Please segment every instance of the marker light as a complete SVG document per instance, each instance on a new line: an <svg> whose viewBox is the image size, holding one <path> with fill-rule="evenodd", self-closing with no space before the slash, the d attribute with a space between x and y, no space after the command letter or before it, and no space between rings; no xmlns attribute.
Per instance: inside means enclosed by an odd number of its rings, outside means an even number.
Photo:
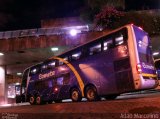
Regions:
<svg viewBox="0 0 160 119"><path fill-rule="evenodd" d="M71 36L76 36L77 34L77 30L73 29L71 29L70 32L69 32Z"/></svg>
<svg viewBox="0 0 160 119"><path fill-rule="evenodd" d="M0 56L3 56L5 54L1 53L0 52Z"/></svg>
<svg viewBox="0 0 160 119"><path fill-rule="evenodd" d="M142 73L142 69L141 64L137 64L137 66L136 66L138 74Z"/></svg>
<svg viewBox="0 0 160 119"><path fill-rule="evenodd" d="M20 76L23 74L20 72L18 72L17 75Z"/></svg>
<svg viewBox="0 0 160 119"><path fill-rule="evenodd" d="M58 47L54 47L50 49L53 51L58 51L59 50Z"/></svg>
<svg viewBox="0 0 160 119"><path fill-rule="evenodd" d="M155 52L154 51L153 56L155 56L159 55L159 52Z"/></svg>

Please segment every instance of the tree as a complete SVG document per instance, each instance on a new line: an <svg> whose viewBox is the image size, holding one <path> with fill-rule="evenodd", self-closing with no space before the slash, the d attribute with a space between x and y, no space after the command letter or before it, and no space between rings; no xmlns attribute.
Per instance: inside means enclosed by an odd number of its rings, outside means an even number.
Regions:
<svg viewBox="0 0 160 119"><path fill-rule="evenodd" d="M123 15L124 17L124 12L116 10L114 7L110 7L106 6L101 10L102 11L95 16L95 21L94 19L95 26L96 26L100 27L98 26L105 28L113 28L113 26L114 22L118 21Z"/></svg>
<svg viewBox="0 0 160 119"><path fill-rule="evenodd" d="M115 7L117 9L124 10L125 2L125 0L84 0L85 4L85 6L81 11L81 15L82 19L88 22L93 22L96 14L98 14L101 10L103 8L106 6L111 7Z"/></svg>

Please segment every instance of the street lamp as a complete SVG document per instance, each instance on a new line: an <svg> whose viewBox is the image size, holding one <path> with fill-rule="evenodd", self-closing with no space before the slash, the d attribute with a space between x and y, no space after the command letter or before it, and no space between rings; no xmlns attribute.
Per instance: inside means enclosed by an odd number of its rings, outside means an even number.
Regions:
<svg viewBox="0 0 160 119"><path fill-rule="evenodd" d="M78 32L77 31L76 29L71 29L70 32L69 32L71 36L76 36Z"/></svg>
<svg viewBox="0 0 160 119"><path fill-rule="evenodd" d="M50 49L53 51L54 52L59 50L58 47L54 47Z"/></svg>
<svg viewBox="0 0 160 119"><path fill-rule="evenodd" d="M0 56L3 56L5 54L1 53L0 52Z"/></svg>

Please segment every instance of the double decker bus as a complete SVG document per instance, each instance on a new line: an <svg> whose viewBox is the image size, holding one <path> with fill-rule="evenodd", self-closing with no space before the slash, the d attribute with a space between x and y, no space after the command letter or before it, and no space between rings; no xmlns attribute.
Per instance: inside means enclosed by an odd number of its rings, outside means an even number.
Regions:
<svg viewBox="0 0 160 119"><path fill-rule="evenodd" d="M90 101L95 101L103 97L107 99L114 99L118 96L123 93L142 90L154 88L158 85L158 82L151 49L150 39L147 33L140 28L134 25L130 24L112 31L92 41L86 43L62 54L58 56L49 58L43 62L37 64L26 69L23 74L21 89L21 96L17 97L17 102L26 101L30 102L30 104L42 104L47 102L52 104L52 101L56 102L60 102L64 99L72 99L73 102L81 101L83 97Z"/></svg>

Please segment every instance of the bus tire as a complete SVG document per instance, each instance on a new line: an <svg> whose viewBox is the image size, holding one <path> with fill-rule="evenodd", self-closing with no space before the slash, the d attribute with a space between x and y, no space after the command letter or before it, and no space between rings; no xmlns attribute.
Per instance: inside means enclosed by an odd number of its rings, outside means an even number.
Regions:
<svg viewBox="0 0 160 119"><path fill-rule="evenodd" d="M71 91L71 98L73 102L78 102L82 100L82 97L79 90L77 88L73 88Z"/></svg>
<svg viewBox="0 0 160 119"><path fill-rule="evenodd" d="M36 98L36 104L39 105L44 104L41 96L38 95Z"/></svg>
<svg viewBox="0 0 160 119"><path fill-rule="evenodd" d="M98 97L96 88L93 86L87 86L86 88L85 95L88 101L97 101L99 98Z"/></svg>
<svg viewBox="0 0 160 119"><path fill-rule="evenodd" d="M32 105L36 104L35 103L35 98L32 94L29 98L29 103Z"/></svg>

